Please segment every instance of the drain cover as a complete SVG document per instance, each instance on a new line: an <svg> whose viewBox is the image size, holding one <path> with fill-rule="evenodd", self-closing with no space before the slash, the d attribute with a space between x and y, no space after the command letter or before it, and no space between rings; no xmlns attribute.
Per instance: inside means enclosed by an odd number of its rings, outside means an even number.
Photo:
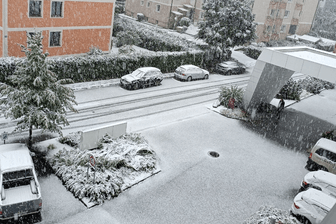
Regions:
<svg viewBox="0 0 336 224"><path fill-rule="evenodd" d="M219 157L219 153L218 153L214 151L209 151L208 154L212 157L216 158Z"/></svg>

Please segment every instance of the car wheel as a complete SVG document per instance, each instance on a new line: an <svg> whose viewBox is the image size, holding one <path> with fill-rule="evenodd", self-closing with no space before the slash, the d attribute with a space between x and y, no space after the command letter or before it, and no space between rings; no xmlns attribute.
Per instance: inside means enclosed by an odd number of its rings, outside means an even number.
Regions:
<svg viewBox="0 0 336 224"><path fill-rule="evenodd" d="M188 82L192 81L192 77L190 75L187 79Z"/></svg>
<svg viewBox="0 0 336 224"><path fill-rule="evenodd" d="M204 77L204 79L208 79L209 77L209 75L207 73Z"/></svg>
<svg viewBox="0 0 336 224"><path fill-rule="evenodd" d="M232 71L230 70L225 74L229 76L232 75Z"/></svg>
<svg viewBox="0 0 336 224"><path fill-rule="evenodd" d="M154 81L154 85L157 86L161 85L160 84L160 80L156 79Z"/></svg>
<svg viewBox="0 0 336 224"><path fill-rule="evenodd" d="M140 86L139 83L135 83L133 86L134 91L135 90L139 89Z"/></svg>

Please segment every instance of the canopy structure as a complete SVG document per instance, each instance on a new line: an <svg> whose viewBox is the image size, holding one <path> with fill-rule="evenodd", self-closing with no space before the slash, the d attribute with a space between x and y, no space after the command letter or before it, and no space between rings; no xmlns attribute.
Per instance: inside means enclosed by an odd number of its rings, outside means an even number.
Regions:
<svg viewBox="0 0 336 224"><path fill-rule="evenodd" d="M246 110L251 112L255 107L256 109L261 102L270 103L274 97L295 72L297 72L312 76L332 83L336 83L336 54L331 53L303 46L298 47L290 47L268 48L264 49L258 59L252 72L248 85L244 94L244 106Z"/></svg>

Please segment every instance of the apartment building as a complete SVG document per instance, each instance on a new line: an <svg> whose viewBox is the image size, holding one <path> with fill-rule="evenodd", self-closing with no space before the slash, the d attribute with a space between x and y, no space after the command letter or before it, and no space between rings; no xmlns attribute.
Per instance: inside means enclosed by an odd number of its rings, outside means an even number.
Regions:
<svg viewBox="0 0 336 224"><path fill-rule="evenodd" d="M287 35L297 34L301 35L309 32L315 13L317 9L319 0L254 0L252 8L252 12L255 16L255 21L257 24L257 28L256 33L258 37L257 42L266 42L273 40L285 39ZM137 18L137 14L141 13L145 16L145 20L151 23L167 28L174 28L174 22L185 16L190 17L195 24L203 20L203 14L202 5L207 0L126 0L125 10L127 15Z"/></svg>
<svg viewBox="0 0 336 224"><path fill-rule="evenodd" d="M203 15L202 4L207 0L126 0L125 9L126 14L132 17L137 18L138 12L144 15L146 21L160 26L166 28L173 28L176 26L176 22L180 20L183 17L188 17L195 23L197 23L203 19Z"/></svg>
<svg viewBox="0 0 336 224"><path fill-rule="evenodd" d="M27 37L27 32L31 35L37 31L42 31L44 51L48 51L50 56L67 55L81 54L89 51L90 47L94 46L98 47L103 51L109 51L111 47L114 7L115 0L0 0L0 56L4 57L8 56L21 57L25 56L18 44L26 45Z"/></svg>
<svg viewBox="0 0 336 224"><path fill-rule="evenodd" d="M257 25L256 33L258 37L258 42L267 42L271 40L278 40L285 39L286 36L296 34L301 35L305 34L309 32L318 6L319 0L255 0L252 11L255 16L255 21Z"/></svg>

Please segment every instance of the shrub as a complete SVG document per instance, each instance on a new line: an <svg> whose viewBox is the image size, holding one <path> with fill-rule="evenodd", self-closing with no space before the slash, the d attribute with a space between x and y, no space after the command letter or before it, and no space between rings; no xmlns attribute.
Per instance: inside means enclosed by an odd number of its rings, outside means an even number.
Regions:
<svg viewBox="0 0 336 224"><path fill-rule="evenodd" d="M117 36L116 34L117 39L116 46L119 47L126 45L139 45L141 42L141 40L138 34L132 31L120 31L122 32L118 32Z"/></svg>
<svg viewBox="0 0 336 224"><path fill-rule="evenodd" d="M333 131L328 131L323 133L322 136L322 138L326 138L331 140L336 141L336 130L331 130Z"/></svg>
<svg viewBox="0 0 336 224"><path fill-rule="evenodd" d="M245 48L244 49L244 54L248 56L249 57L253 58L253 59L257 60L260 55L262 51L262 50L257 48L253 46L249 46Z"/></svg>
<svg viewBox="0 0 336 224"><path fill-rule="evenodd" d="M232 97L235 101L235 105L241 106L241 105L243 101L243 95L244 91L243 88L239 88L238 86L233 86L229 87L223 86L221 89L220 94L218 99L221 105L228 107L229 102Z"/></svg>
<svg viewBox="0 0 336 224"><path fill-rule="evenodd" d="M190 18L186 17L182 17L179 22L179 26L184 26L189 27L191 22Z"/></svg>
<svg viewBox="0 0 336 224"><path fill-rule="evenodd" d="M80 140L80 134L78 133L70 133L70 134L59 138L58 140L60 143L69 145L69 146L77 148L79 146Z"/></svg>
<svg viewBox="0 0 336 224"><path fill-rule="evenodd" d="M286 211L273 207L269 206L263 206L259 208L259 209L256 213L242 223L245 224L257 224L255 223L262 224L276 223L291 224L300 224L300 222Z"/></svg>
<svg viewBox="0 0 336 224"><path fill-rule="evenodd" d="M295 79L290 78L284 86L282 87L277 96L279 98L287 99L292 100L300 100L300 96L303 90L301 84L297 81L293 80Z"/></svg>
<svg viewBox="0 0 336 224"><path fill-rule="evenodd" d="M90 198L90 201L101 203L105 200L109 200L117 196L122 190L131 185L137 180L137 177L143 175L145 172L150 173L154 171L157 165L156 161L157 159L155 153L150 147L147 141L139 134L127 134L113 140L110 136L106 135L99 141L102 145L101 149L97 150L84 150L76 149L68 150L64 149L55 154L51 159L52 166L56 174L63 182L67 189L80 199L86 197ZM89 178L87 177L88 165L88 160L90 155L94 156L96 162L95 169L95 182L93 182L92 172L89 172Z"/></svg>
<svg viewBox="0 0 336 224"><path fill-rule="evenodd" d="M303 89L304 89L308 92L315 94L319 94L323 89L333 89L335 88L335 84L325 81L319 79L314 77L309 76L304 79L300 81L300 83Z"/></svg>
<svg viewBox="0 0 336 224"><path fill-rule="evenodd" d="M104 54L101 49L97 46L98 47L93 46L91 47L90 48L89 52L86 53L89 55L100 55Z"/></svg>

